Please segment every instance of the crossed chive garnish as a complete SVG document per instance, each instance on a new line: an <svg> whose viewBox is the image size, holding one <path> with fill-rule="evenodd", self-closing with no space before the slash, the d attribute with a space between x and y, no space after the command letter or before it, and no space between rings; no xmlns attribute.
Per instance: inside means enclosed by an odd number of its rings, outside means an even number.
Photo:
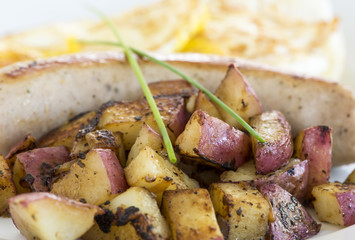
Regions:
<svg viewBox="0 0 355 240"><path fill-rule="evenodd" d="M200 84L171 65L152 56L144 52L126 45L113 22L103 13L95 8L90 9L97 14L108 26L119 42L101 41L87 41L83 40L78 42L86 44L92 44L109 45L123 48L126 57L138 80L144 94L151 109L160 131L167 151L169 160L173 163L176 163L176 158L175 153L166 128L156 104L146 81L135 57L134 58L134 53L141 57L144 57L168 69L184 79L192 85L201 90L205 94L214 102L226 111L232 116L254 137L263 144L265 141L251 126L228 106L211 92Z"/></svg>

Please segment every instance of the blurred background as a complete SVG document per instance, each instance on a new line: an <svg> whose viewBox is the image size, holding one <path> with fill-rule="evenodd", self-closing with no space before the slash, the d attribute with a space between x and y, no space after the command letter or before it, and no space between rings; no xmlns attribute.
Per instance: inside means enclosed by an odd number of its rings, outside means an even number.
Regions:
<svg viewBox="0 0 355 240"><path fill-rule="evenodd" d="M0 36L16 33L20 31L44 25L60 22L87 19L97 20L97 17L89 11L86 7L90 5L98 8L108 14L116 14L126 12L138 6L147 5L151 3L158 2L157 0L132 0L128 1L120 0L103 0L99 1L89 0L65 0L57 1L35 0L28 1L23 0L4 1L0 9ZM341 77L339 78L342 83L349 85L355 88L355 71L354 67L355 57L355 47L353 43L355 42L355 34L353 30L353 26L355 22L355 15L353 11L355 4L353 1L345 0L315 0L311 2L315 5L319 2L328 1L333 5L331 11L334 11L335 16L339 18L341 27L345 37L346 57L345 68ZM305 66L301 66L290 69L295 71ZM292 4L297 1L287 0ZM338 56L333 57L338 59Z"/></svg>
<svg viewBox="0 0 355 240"><path fill-rule="evenodd" d="M346 53L346 65L343 77L342 79L344 83L350 85L355 88L355 36L354 28L355 20L355 15L352 9L354 9L355 5L355 1L341 0L331 0L334 8L334 12L336 16L339 16L341 23L342 29L344 33L345 37Z"/></svg>

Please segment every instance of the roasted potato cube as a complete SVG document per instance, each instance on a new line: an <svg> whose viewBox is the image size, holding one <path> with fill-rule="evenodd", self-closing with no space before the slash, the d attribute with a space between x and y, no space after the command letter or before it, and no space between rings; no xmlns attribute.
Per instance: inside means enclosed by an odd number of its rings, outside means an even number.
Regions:
<svg viewBox="0 0 355 240"><path fill-rule="evenodd" d="M54 182L59 178L63 177L65 175L69 172L72 165L78 161L75 159L70 161L69 161L57 166L53 169L53 182Z"/></svg>
<svg viewBox="0 0 355 240"><path fill-rule="evenodd" d="M281 239L279 240L288 239L303 239L311 237L315 235L319 232L321 225L316 222L309 214L303 206L298 202L296 198L275 183L270 183L263 185L260 189L260 191L266 199L270 202L270 206L272 207L273 217L272 221L269 222L269 234L268 239Z"/></svg>
<svg viewBox="0 0 355 240"><path fill-rule="evenodd" d="M90 204L99 204L106 201L108 199L113 195L125 191L128 187L125 180L123 170L116 156L112 150L108 149L93 149L86 154L84 159L80 159L71 165L68 173L54 183L50 192L61 195Z"/></svg>
<svg viewBox="0 0 355 240"><path fill-rule="evenodd" d="M37 144L39 147L56 146L65 146L69 149L71 149L74 140L79 130L83 128L95 119L97 113L95 111L82 113L70 119L67 123L63 125L58 128L54 129L43 136L38 140Z"/></svg>
<svg viewBox="0 0 355 240"><path fill-rule="evenodd" d="M320 185L313 187L312 194L315 199L313 202L313 205L320 221L323 221L343 226L349 226L355 224L355 184L328 183Z"/></svg>
<svg viewBox="0 0 355 240"><path fill-rule="evenodd" d="M66 162L70 160L69 156L69 152L66 147L62 146L58 146L54 147L50 147L38 148L25 152L16 155L16 159L13 171L15 176L13 176L15 185L19 193L31 191L38 191L45 192L49 191L52 183L53 175L53 171L55 167Z"/></svg>
<svg viewBox="0 0 355 240"><path fill-rule="evenodd" d="M26 238L27 239L49 239L60 240L62 239L73 240L77 239L89 229L94 223L94 215L103 212L99 207L78 202L62 197L57 196L49 193L38 193L29 193L17 195L9 200L10 212L15 225Z"/></svg>
<svg viewBox="0 0 355 240"><path fill-rule="evenodd" d="M85 138L91 150L92 149L98 148L107 149L111 149L116 155L120 162L121 166L125 167L126 163L126 159L124 146L123 141L123 134L120 132L111 133L110 131L104 129L102 130L97 130L93 132L90 132L85 135Z"/></svg>
<svg viewBox="0 0 355 240"><path fill-rule="evenodd" d="M351 183L355 184L355 168L350 175L346 178L345 183Z"/></svg>
<svg viewBox="0 0 355 240"><path fill-rule="evenodd" d="M295 197L296 197L299 202L303 203L305 199L307 190L307 185L309 177L309 169L307 160L303 161L299 161L298 159L293 159L287 165L273 173L270 173L260 178L255 179L252 185L257 186L255 187L260 187L264 185L269 182L274 182L276 183Z"/></svg>
<svg viewBox="0 0 355 240"><path fill-rule="evenodd" d="M295 143L295 151L294 155L302 160L308 159L309 165L309 175L307 199L311 197L311 192L314 186L327 183L329 179L330 175L332 152L332 129L326 126L315 126L305 129L300 132L296 138Z"/></svg>
<svg viewBox="0 0 355 240"><path fill-rule="evenodd" d="M114 150L119 160L122 167L125 167L126 165L127 159L126 154L126 150L124 146L123 135L123 133L121 132L113 132L114 138L115 136L116 142L118 147Z"/></svg>
<svg viewBox="0 0 355 240"><path fill-rule="evenodd" d="M197 94L194 94L190 96L186 101L186 109L189 114L192 114L195 110L195 106L196 102Z"/></svg>
<svg viewBox="0 0 355 240"><path fill-rule="evenodd" d="M222 233L224 234L225 239L264 239L268 231L268 221L270 210L269 205L267 201L258 190L247 183L214 183L210 185L209 190L214 208L217 214L217 219L220 225Z"/></svg>
<svg viewBox="0 0 355 240"><path fill-rule="evenodd" d="M138 187L131 187L126 191L103 205L105 209L105 213L95 217L95 224L83 237L84 240L128 239L148 239L157 240L170 239L170 229L165 219L162 215L152 193L150 193L147 189Z"/></svg>
<svg viewBox="0 0 355 240"><path fill-rule="evenodd" d="M31 187L34 181L34 180L33 176L29 174L27 176L23 165L19 160L16 160L15 162L12 170L13 174L13 180L16 190L16 191L18 194L22 193L31 192Z"/></svg>
<svg viewBox="0 0 355 240"><path fill-rule="evenodd" d="M222 182L239 182L244 181L249 182L252 186L259 187L269 182L274 182L296 197L301 203L304 201L306 194L307 190L307 186L309 175L308 160L302 161L298 159L291 159L287 165L276 171L270 173L266 175L256 174L255 164L251 161L243 165L235 171L227 171L223 173L220 177Z"/></svg>
<svg viewBox="0 0 355 240"><path fill-rule="evenodd" d="M253 89L249 85L244 77L234 65L231 65L228 70L226 75L216 90L215 95L220 99L248 123L250 118L257 115L262 113L263 111L261 104ZM216 106L222 116L224 121L231 125L240 129L244 128L226 111L222 108L216 104Z"/></svg>
<svg viewBox="0 0 355 240"><path fill-rule="evenodd" d="M257 174L254 161L250 160L252 161L248 161L240 166L237 170L233 171L233 170L228 171L224 171L220 176L220 180L223 182L238 182L245 181L254 180L263 176L265 176L261 174Z"/></svg>
<svg viewBox="0 0 355 240"><path fill-rule="evenodd" d="M30 134L28 134L25 136L11 148L9 152L6 156L5 158L10 169L12 169L15 163L16 159L16 155L22 152L28 151L33 149L36 147L36 143L35 138Z"/></svg>
<svg viewBox="0 0 355 240"><path fill-rule="evenodd" d="M204 93L200 90L196 98L194 107L194 111L199 110L201 110L205 112L209 115L213 117L215 117L219 119L222 119L221 115L216 107Z"/></svg>
<svg viewBox="0 0 355 240"><path fill-rule="evenodd" d="M257 173L266 174L276 170L283 166L287 164L288 161L292 155L293 151L293 142L291 132L291 127L285 117L281 112L275 111L269 111L261 114L252 118L250 122L251 127L252 127L263 137L266 142L261 144L256 138L252 137L251 139L256 168Z"/></svg>
<svg viewBox="0 0 355 240"><path fill-rule="evenodd" d="M122 132L124 141L125 149L130 150L135 141L144 122L145 123L152 127L155 131L160 132L150 108L146 100L144 99L128 102L112 102L104 105L101 110L102 114L98 126L101 129L106 129L112 132ZM157 105L163 120L168 130L169 136L174 143L176 138L183 130L185 125L188 120L188 114L185 109L183 97L160 97L155 99Z"/></svg>
<svg viewBox="0 0 355 240"><path fill-rule="evenodd" d="M148 84L150 90L153 96L158 96L162 97L171 96L178 96L186 98L190 96L196 92L196 88L189 83L185 80L166 80L168 81L163 81L153 82Z"/></svg>
<svg viewBox="0 0 355 240"><path fill-rule="evenodd" d="M80 159L85 158L85 154L89 152L91 149L84 135L81 137L76 137L73 142L72 148L70 154L71 159Z"/></svg>
<svg viewBox="0 0 355 240"><path fill-rule="evenodd" d="M125 169L125 174L127 182L130 186L134 186L145 187L156 195L159 206L161 199L162 195L165 190L183 189L194 188L199 188L199 185L196 180L190 178L182 171L177 167L170 162L168 160L164 159L151 148L149 146L145 146L140 152L130 163Z"/></svg>
<svg viewBox="0 0 355 240"><path fill-rule="evenodd" d="M163 216L164 214L172 231L172 238L181 240L188 239L209 239L213 240L217 239L222 240L223 236L218 225L210 195L206 189L186 189L184 190L173 190L165 191L163 195L162 206Z"/></svg>
<svg viewBox="0 0 355 240"><path fill-rule="evenodd" d="M89 152L92 148L90 147L88 142L86 138L86 135L90 133L95 131L97 128L98 121L101 114L96 114L96 115L90 123L84 127L80 129L79 130L76 135L72 143L71 151L70 155L72 159L83 158L85 157L85 154Z"/></svg>
<svg viewBox="0 0 355 240"><path fill-rule="evenodd" d="M16 189L12 179L12 173L6 161L3 157L4 156L0 155L0 216L8 207L8 199L16 195Z"/></svg>
<svg viewBox="0 0 355 240"><path fill-rule="evenodd" d="M126 156L123 141L123 137L121 132L117 132L113 133L105 129L99 130L88 129L84 129L83 131L80 130L73 143L73 146L70 155L72 159L84 158L86 153L95 148L110 149L115 153L120 162L121 166L125 167L126 161Z"/></svg>
<svg viewBox="0 0 355 240"><path fill-rule="evenodd" d="M163 156L167 156L167 153L165 148L163 144L163 140L160 134L159 134L155 131L148 125L147 124L143 124L138 136L128 155L127 161L127 165L134 159L145 146L149 146L150 147L154 150L160 155Z"/></svg>
<svg viewBox="0 0 355 240"><path fill-rule="evenodd" d="M247 160L249 159L250 153L250 139L245 133L232 127L221 120L210 116L206 113L198 109L191 117L182 134L177 138L176 145L177 148L184 157L188 158L192 161L198 162L203 164L221 167L228 169L235 169Z"/></svg>
<svg viewBox="0 0 355 240"><path fill-rule="evenodd" d="M110 149L115 152L116 148L118 148L118 145L114 135L109 131L104 129L102 130L97 130L93 132L90 132L85 135L85 137L91 149L97 148Z"/></svg>

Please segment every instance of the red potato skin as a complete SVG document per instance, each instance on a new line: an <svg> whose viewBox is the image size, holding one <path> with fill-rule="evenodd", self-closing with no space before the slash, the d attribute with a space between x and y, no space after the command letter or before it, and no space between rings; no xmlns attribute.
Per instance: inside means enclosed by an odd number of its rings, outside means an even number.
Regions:
<svg viewBox="0 0 355 240"><path fill-rule="evenodd" d="M252 180L244 180L249 184L255 187L260 188L264 185L268 183L273 182L277 184L294 196L295 196L300 203L304 202L307 190L307 186L309 174L308 161L306 160L296 164L289 168L285 171L281 173L277 171ZM224 182L230 182L237 183L237 181L221 181Z"/></svg>
<svg viewBox="0 0 355 240"><path fill-rule="evenodd" d="M167 126L173 133L175 136L176 137L177 137L183 132L184 128L190 117L190 115L186 110L183 97L182 99L181 97L179 105L177 107L177 113L173 116L175 117L171 118Z"/></svg>
<svg viewBox="0 0 355 240"><path fill-rule="evenodd" d="M349 191L351 192L337 193L336 196L337 200L339 203L339 205L343 214L344 227L345 226L349 226L355 224L355 192L353 191Z"/></svg>
<svg viewBox="0 0 355 240"><path fill-rule="evenodd" d="M36 147L36 143L35 138L30 134L28 134L26 135L16 143L13 145L8 153L5 158L10 168L13 168L14 163L15 159L15 155L25 151L31 150L35 148Z"/></svg>
<svg viewBox="0 0 355 240"><path fill-rule="evenodd" d="M267 148L261 147L257 149L255 154L256 166L256 171L261 174L267 174L278 169L286 164L291 155L293 155L288 153L293 151L291 151L287 150L290 149L290 144L288 140L276 145L277 144L270 144ZM281 154L279 154L281 148L286 150L282 150ZM274 156L279 155L279 158Z"/></svg>
<svg viewBox="0 0 355 240"><path fill-rule="evenodd" d="M93 151L97 152L102 160L102 164L103 163L106 170L109 181L111 184L111 193L114 194L126 191L129 187L124 176L124 172L115 154L112 150L108 149L95 149L91 151Z"/></svg>
<svg viewBox="0 0 355 240"><path fill-rule="evenodd" d="M274 171L287 164L293 153L293 142L291 130L291 126L286 119L284 115L280 112L276 111L266 112L259 116L263 120L263 114L274 114L277 116L277 120L284 130L283 136L278 141L274 141L268 142L267 136L262 136L266 141L265 143L261 143L253 138L252 141L254 151L254 155L256 168L257 173L263 174L267 174Z"/></svg>
<svg viewBox="0 0 355 240"><path fill-rule="evenodd" d="M248 160L251 154L250 139L245 133L237 129L232 127L224 122L216 118L209 116L201 110L197 110L194 114L198 114L201 120L201 136L198 149L194 149L196 153L202 157L209 159L212 159L218 164L225 168L236 170L238 167Z"/></svg>
<svg viewBox="0 0 355 240"><path fill-rule="evenodd" d="M301 153L298 154L300 159L303 160L307 159L309 162L309 183L308 190L311 191L313 187L319 185L327 183L329 179L330 175L332 150L332 129L326 126L316 126L304 130L304 136L301 148Z"/></svg>
<svg viewBox="0 0 355 240"><path fill-rule="evenodd" d="M308 213L304 207L296 200L296 198L275 183L268 183L260 188L260 192L263 194L266 199L268 199L271 205L274 217L274 221L269 222L270 231L269 239L279 240L290 239L304 239L309 238L315 235L319 232L321 225L316 222Z"/></svg>
<svg viewBox="0 0 355 240"><path fill-rule="evenodd" d="M269 182L274 182L284 189L297 198L298 201L302 203L304 200L306 195L307 189L308 178L309 174L308 162L307 160L295 165L291 168L282 174L278 175L273 174L269 176L268 175L264 178L260 178L253 180L251 184L259 188Z"/></svg>
<svg viewBox="0 0 355 240"><path fill-rule="evenodd" d="M73 200L66 197L56 195L52 193L44 192L32 192L30 193L23 193L15 196L9 199L8 202L10 206L18 199L22 201L19 202L25 207L27 207L29 203L35 202L39 200L46 199L52 199L71 205L76 205L85 206L89 208L93 208L91 207L97 208L99 213L103 212L100 208L93 205L88 204ZM11 212L11 207L10 210Z"/></svg>
<svg viewBox="0 0 355 240"><path fill-rule="evenodd" d="M33 190L37 192L44 192L49 191L49 184L51 184L51 175L52 171L56 166L64 163L70 160L69 154L70 154L66 147L62 146L52 147L39 148L18 154L17 157L24 167L26 174L30 174L34 179L32 186Z"/></svg>

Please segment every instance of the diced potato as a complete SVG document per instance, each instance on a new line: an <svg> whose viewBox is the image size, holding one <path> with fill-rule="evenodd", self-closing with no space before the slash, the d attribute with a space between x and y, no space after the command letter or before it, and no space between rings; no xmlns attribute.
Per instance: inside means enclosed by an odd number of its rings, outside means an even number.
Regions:
<svg viewBox="0 0 355 240"><path fill-rule="evenodd" d="M166 80L168 81L163 81L153 82L148 84L150 90L153 96L178 96L186 98L190 96L196 92L196 88L189 83L185 80Z"/></svg>
<svg viewBox="0 0 355 240"><path fill-rule="evenodd" d="M127 182L130 186L134 186L145 187L156 195L157 195L157 200L160 206L161 196L165 190L183 189L194 188L199 188L199 185L196 180L190 178L182 171L170 162L168 160L164 159L151 148L149 146L145 146L140 152L130 163L125 169L125 174Z"/></svg>
<svg viewBox="0 0 355 240"><path fill-rule="evenodd" d="M281 112L275 111L269 111L261 114L252 118L250 122L251 127L253 127L257 133L263 137L266 142L261 144L255 137L251 137L252 145L256 168L257 173L266 174L272 172L287 164L288 161L292 155L293 151L293 141L291 133L291 127L285 117Z"/></svg>
<svg viewBox="0 0 355 240"><path fill-rule="evenodd" d="M90 123L83 127L84 128L79 129L72 143L71 151L70 155L72 160L73 159L77 159L77 158L81 159L85 158L85 154L89 152L92 148L90 147L86 137L87 134L93 132L97 129L98 122L101 115L101 113L97 113Z"/></svg>
<svg viewBox="0 0 355 240"><path fill-rule="evenodd" d="M90 147L84 135L79 137L76 137L73 142L72 148L70 154L71 159L81 159L85 158L85 154L89 152L91 148Z"/></svg>
<svg viewBox="0 0 355 240"><path fill-rule="evenodd" d="M50 147L38 148L25 152L16 155L16 159L13 171L14 173L13 177L15 185L19 193L31 191L40 191L44 192L49 191L52 183L53 177L53 171L55 167L66 162L70 160L69 156L69 152L66 147L62 146L57 146L55 147Z"/></svg>
<svg viewBox="0 0 355 240"><path fill-rule="evenodd" d="M124 141L125 149L130 150L135 141L144 122L145 123L152 127L155 131L159 132L159 129L156 123L155 119L149 106L145 99L128 102L112 102L103 106L101 110L102 114L98 126L101 129L106 129L112 132L122 132ZM182 97L160 97L155 99L163 121L167 127L169 135L172 141L174 143L176 138L183 130L185 125L188 120L188 115L185 109L184 100Z"/></svg>
<svg viewBox="0 0 355 240"><path fill-rule="evenodd" d="M246 183L215 183L210 185L209 191L210 193L214 208L217 214L217 219L220 225L222 232L224 235L225 239L263 239L266 237L268 230L268 222L270 211L269 203L267 201L257 189Z"/></svg>
<svg viewBox="0 0 355 240"><path fill-rule="evenodd" d="M185 190L173 190L165 191L163 195L162 206L163 216L164 214L172 231L172 238L182 240L199 239L222 240L223 236L218 225L210 195L206 189L189 189Z"/></svg>
<svg viewBox="0 0 355 240"><path fill-rule="evenodd" d="M127 165L134 159L145 146L149 146L150 147L158 153L159 155L163 156L167 156L167 153L165 148L163 144L163 140L161 136L148 125L147 124L143 124L138 136L128 155L127 161Z"/></svg>
<svg viewBox="0 0 355 240"><path fill-rule="evenodd" d="M110 149L115 153L120 162L121 166L125 166L126 162L126 156L124 146L122 132L117 132L113 133L105 129L100 130L88 129L84 129L85 131L79 132L75 138L72 149L70 155L72 159L84 158L86 153L95 148Z"/></svg>
<svg viewBox="0 0 355 240"><path fill-rule="evenodd" d="M32 175L26 175L23 164L20 161L16 160L14 164L14 166L12 170L13 174L13 181L15 185L16 191L18 194L22 193L31 192L31 187L34 181L34 179Z"/></svg>
<svg viewBox="0 0 355 240"><path fill-rule="evenodd" d="M50 192L61 195L90 204L99 204L106 201L108 199L113 195L125 191L128 187L125 180L123 170L114 152L109 149L93 149L87 153L84 159L81 159L72 164L68 173L54 183Z"/></svg>
<svg viewBox="0 0 355 240"><path fill-rule="evenodd" d="M148 239L157 240L170 239L170 229L165 219L161 214L158 206L152 194L146 189L138 187L131 187L125 192L119 195L103 206L105 209L105 214L99 215L95 217L96 224L83 236L83 240L129 239Z"/></svg>
<svg viewBox="0 0 355 240"><path fill-rule="evenodd" d="M235 171L227 171L223 173L220 177L222 182L236 182L247 181L252 185L256 187L260 187L268 182L274 182L296 197L301 203L304 201L306 194L309 175L308 160L302 161L298 159L291 159L287 165L276 171L265 175L260 174L256 174L255 165L252 160L244 164Z"/></svg>
<svg viewBox="0 0 355 240"><path fill-rule="evenodd" d="M194 94L192 95L187 99L186 104L186 109L189 114L192 114L195 110L195 106L196 102L197 94Z"/></svg>
<svg viewBox="0 0 355 240"><path fill-rule="evenodd" d="M257 174L254 161L250 160L252 161L248 161L240 166L237 170L233 171L233 170L223 172L220 177L221 182L236 182L254 180L263 176L265 176L261 174Z"/></svg>
<svg viewBox="0 0 355 240"><path fill-rule="evenodd" d="M37 143L39 147L56 146L65 146L69 149L71 149L73 141L79 130L83 128L91 122L95 117L97 113L95 111L82 113L69 120L66 124L49 132L40 138Z"/></svg>
<svg viewBox="0 0 355 240"><path fill-rule="evenodd" d="M0 216L8 207L8 199L16 195L16 189L12 179L12 173L6 161L3 157L4 156L0 155Z"/></svg>
<svg viewBox="0 0 355 240"><path fill-rule="evenodd" d="M228 169L235 169L250 158L250 139L245 133L232 127L221 120L210 116L206 113L198 109L191 117L182 134L177 138L176 145L177 148L184 157L188 158L192 161L207 165L222 167Z"/></svg>
<svg viewBox="0 0 355 240"><path fill-rule="evenodd" d="M355 184L355 168L350 175L346 178L345 183L351 183Z"/></svg>
<svg viewBox="0 0 355 240"><path fill-rule="evenodd" d="M124 145L123 140L123 134L120 132L111 133L110 131L104 129L102 130L97 130L93 132L90 132L85 135L85 138L91 150L92 149L98 148L107 149L111 149L116 155L120 162L121 166L125 166L126 165L126 161Z"/></svg>
<svg viewBox="0 0 355 240"><path fill-rule="evenodd" d="M69 240L73 240L77 239L89 229L94 223L94 218L95 214L103 212L99 207L78 202L63 197L59 197L49 193L39 193L37 192L18 195L10 199L9 202L10 212L15 225L26 238L27 239L47 239L60 240L64 239Z"/></svg>
<svg viewBox="0 0 355 240"><path fill-rule="evenodd" d="M95 131L96 128L92 128L92 125L89 125L89 126L79 130L73 141L71 150L70 155L71 159L83 159L85 158L85 154L89 152L91 149L86 139L86 135L91 132L94 131Z"/></svg>
<svg viewBox="0 0 355 240"><path fill-rule="evenodd" d="M355 224L355 184L328 183L321 185L315 186L312 191L312 194L315 199L313 202L313 205L320 221L323 221L343 226L349 226Z"/></svg>
<svg viewBox="0 0 355 240"><path fill-rule="evenodd" d="M12 169L15 163L16 159L16 155L22 152L28 151L33 149L36 147L36 143L35 138L30 134L28 134L25 136L11 148L9 152L6 156L5 158L10 169Z"/></svg>
<svg viewBox="0 0 355 240"><path fill-rule="evenodd" d="M266 199L270 202L270 206L272 207L272 212L273 216L271 221L269 223L269 234L268 239L281 239L279 240L288 239L305 239L311 237L315 235L319 232L321 225L316 222L310 215L302 205L298 202L296 198L275 183L269 183L264 185L260 189L260 191Z"/></svg>
<svg viewBox="0 0 355 240"><path fill-rule="evenodd" d="M231 65L229 68L225 77L220 84L215 93L216 96L220 99L248 123L250 118L257 115L262 113L263 111L261 104L253 89L249 85L247 81L235 66ZM240 129L244 129L229 113L219 106L216 106L222 116L224 121L231 125Z"/></svg>
<svg viewBox="0 0 355 240"><path fill-rule="evenodd" d="M294 155L302 160L308 159L309 165L309 175L307 199L311 197L311 192L314 186L327 183L329 179L330 175L331 164L332 158L332 129L326 126L316 126L305 129L298 134L295 141L295 151Z"/></svg>
<svg viewBox="0 0 355 240"><path fill-rule="evenodd" d="M63 177L65 175L69 172L72 165L78 161L79 160L74 159L74 160L69 161L57 166L53 169L53 182L54 182L59 178Z"/></svg>
<svg viewBox="0 0 355 240"><path fill-rule="evenodd" d="M221 115L216 107L202 91L200 90L198 93L198 94L195 101L194 111L199 110L201 110L205 112L209 115L216 118L221 119L222 119Z"/></svg>
<svg viewBox="0 0 355 240"><path fill-rule="evenodd" d="M91 149L97 148L110 149L115 152L116 148L118 148L118 145L114 135L109 131L104 129L102 130L97 130L93 132L90 132L85 135L85 137Z"/></svg>
<svg viewBox="0 0 355 240"><path fill-rule="evenodd" d="M269 182L274 182L294 196L301 203L303 203L305 199L307 190L307 185L309 177L309 173L308 162L307 160L301 162L297 159L292 159L289 164L275 172L267 174L263 177L254 180L253 185L257 187L260 187L264 185Z"/></svg>
<svg viewBox="0 0 355 240"><path fill-rule="evenodd" d="M126 150L124 146L123 135L123 133L121 132L113 132L113 134L116 140L117 146L118 146L115 150L116 155L119 160L122 167L125 167L126 165L127 159L126 154Z"/></svg>

